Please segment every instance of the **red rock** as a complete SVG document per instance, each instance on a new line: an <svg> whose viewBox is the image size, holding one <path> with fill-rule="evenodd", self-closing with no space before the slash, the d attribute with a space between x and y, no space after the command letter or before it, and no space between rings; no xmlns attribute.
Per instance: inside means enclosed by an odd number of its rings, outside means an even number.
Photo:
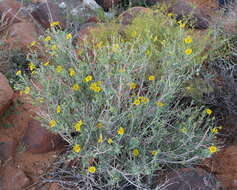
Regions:
<svg viewBox="0 0 237 190"><path fill-rule="evenodd" d="M4 112L11 102L13 97L13 91L11 87L10 88L9 83L8 81L4 75L0 73L0 116Z"/></svg>
<svg viewBox="0 0 237 190"><path fill-rule="evenodd" d="M52 21L56 21L60 23L60 26L63 30L66 26L66 21L61 9L55 3L51 1L47 1L47 2L38 3L40 4L32 11L32 15L45 29L50 28L50 24Z"/></svg>
<svg viewBox="0 0 237 190"><path fill-rule="evenodd" d="M22 51L26 51L30 45L32 41L36 41L37 37L37 32L35 27L33 23L25 22L18 22L20 23L16 23L9 27L8 32L7 31L8 35L6 41L9 48L9 49L13 49L18 48L22 50Z"/></svg>
<svg viewBox="0 0 237 190"><path fill-rule="evenodd" d="M113 7L116 7L120 2L121 4L121 0L96 0L96 1L103 9L107 10Z"/></svg>
<svg viewBox="0 0 237 190"><path fill-rule="evenodd" d="M168 176L168 180L166 183L166 190L176 190L180 189L185 190L195 189L200 190L213 190L213 189L217 190L221 190L222 188L220 185L220 184L214 176L201 169L189 168L183 168L185 169L180 169L169 174Z"/></svg>
<svg viewBox="0 0 237 190"><path fill-rule="evenodd" d="M142 7L135 7L131 8L121 14L118 18L120 23L123 23L121 24L126 25L131 24L135 17L136 18L138 16L145 14L150 12L150 9Z"/></svg>
<svg viewBox="0 0 237 190"><path fill-rule="evenodd" d="M2 175L1 183L3 184L1 184L3 188L1 189L6 190L19 190L31 184L29 179L22 170L9 165L6 166L6 167L1 170L1 177Z"/></svg>
<svg viewBox="0 0 237 190"><path fill-rule="evenodd" d="M1 137L0 142L0 161L4 162L3 163L11 157L13 157L15 152L16 152L16 142L14 140L10 139L2 139Z"/></svg>
<svg viewBox="0 0 237 190"><path fill-rule="evenodd" d="M32 153L36 154L49 152L54 150L59 149L64 147L65 143L60 136L51 132L45 128L40 125L39 121L34 120L30 120L32 121L29 121L28 127L22 140L22 142L25 146L26 147L26 151Z"/></svg>
<svg viewBox="0 0 237 190"><path fill-rule="evenodd" d="M169 6L168 12L171 12L176 16L177 20L180 20L186 17L189 18L190 16L190 19L189 19L192 24L194 28L199 29L207 29L209 26L209 21L203 10L197 7L198 8L194 8L194 5L190 2L187 0L177 0L170 8Z"/></svg>
<svg viewBox="0 0 237 190"><path fill-rule="evenodd" d="M0 3L0 17L1 15L4 19L4 20L9 22L10 23L14 23L19 22L23 20L19 15L19 11L21 7L21 3L20 3L15 0L1 0Z"/></svg>

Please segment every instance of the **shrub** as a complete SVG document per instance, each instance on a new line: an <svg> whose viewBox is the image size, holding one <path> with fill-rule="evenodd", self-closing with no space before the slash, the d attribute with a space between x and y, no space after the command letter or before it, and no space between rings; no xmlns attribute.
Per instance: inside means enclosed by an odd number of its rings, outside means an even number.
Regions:
<svg viewBox="0 0 237 190"><path fill-rule="evenodd" d="M182 103L188 90L187 82L193 79L205 57L201 56L205 47L205 41L209 38L208 34L201 39L195 36L192 30L185 32L183 28L185 23L177 22L170 17L165 16L161 11L156 11L143 17L139 17L130 25L123 29L108 31L104 25L93 37L94 41L84 42L83 49L78 50L72 44L72 40L69 35L64 32L53 29L42 38L47 54L51 55L46 62L41 63L38 55L33 53L27 57L31 61L29 65L32 75L30 79L18 73L20 81L16 87L20 92L29 95L35 104L44 107L47 112L38 112L38 118L44 126L61 135L70 144L70 151L65 155L66 159L78 159L77 174L86 178L85 183L91 182L86 188L115 188L121 185L124 180L140 188L151 188L150 178L166 166L174 166L190 164L209 156L216 151L215 147L209 148L213 142L214 135L211 131L215 122L212 116L212 111L193 101L189 103Z"/></svg>

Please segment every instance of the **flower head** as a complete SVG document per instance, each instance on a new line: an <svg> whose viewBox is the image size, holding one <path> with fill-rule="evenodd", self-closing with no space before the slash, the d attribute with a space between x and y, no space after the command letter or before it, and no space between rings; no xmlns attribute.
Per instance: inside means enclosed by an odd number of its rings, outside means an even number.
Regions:
<svg viewBox="0 0 237 190"><path fill-rule="evenodd" d="M154 75L150 75L148 78L149 81L151 81L155 80L155 76Z"/></svg>
<svg viewBox="0 0 237 190"><path fill-rule="evenodd" d="M134 38L137 36L137 32L135 31L134 30L131 34L131 37Z"/></svg>
<svg viewBox="0 0 237 190"><path fill-rule="evenodd" d="M59 74L61 72L63 68L62 69L62 65L61 67L60 65L56 67L56 70Z"/></svg>
<svg viewBox="0 0 237 190"><path fill-rule="evenodd" d="M81 120L77 122L76 122L74 126L75 130L78 132L81 130L81 126L84 124L82 120Z"/></svg>
<svg viewBox="0 0 237 190"><path fill-rule="evenodd" d="M96 167L94 166L92 166L88 168L88 172L92 173L92 174L96 172Z"/></svg>
<svg viewBox="0 0 237 190"><path fill-rule="evenodd" d="M88 75L84 78L84 82L88 82L92 80L93 79L92 75Z"/></svg>
<svg viewBox="0 0 237 190"><path fill-rule="evenodd" d="M43 63L44 66L48 66L49 64L48 60L47 62Z"/></svg>
<svg viewBox="0 0 237 190"><path fill-rule="evenodd" d="M76 153L79 153L81 150L81 148L79 144L75 144L73 147L73 151Z"/></svg>
<svg viewBox="0 0 237 190"><path fill-rule="evenodd" d="M207 109L205 110L208 115L211 115L212 114L212 110L211 109Z"/></svg>
<svg viewBox="0 0 237 190"><path fill-rule="evenodd" d="M36 41L32 41L31 43L31 47L35 46L36 45Z"/></svg>
<svg viewBox="0 0 237 190"><path fill-rule="evenodd" d="M217 147L215 146L210 146L209 149L210 152L213 153L217 152Z"/></svg>
<svg viewBox="0 0 237 190"><path fill-rule="evenodd" d="M50 25L52 27L58 26L60 24L59 21L53 21L55 22L51 22Z"/></svg>
<svg viewBox="0 0 237 190"><path fill-rule="evenodd" d="M34 63L30 62L29 65L30 72L31 71L33 71L36 67Z"/></svg>
<svg viewBox="0 0 237 190"><path fill-rule="evenodd" d="M72 78L75 74L75 72L74 68L69 68L69 74Z"/></svg>
<svg viewBox="0 0 237 190"><path fill-rule="evenodd" d="M56 112L59 113L61 112L61 108L59 104L56 109Z"/></svg>
<svg viewBox="0 0 237 190"><path fill-rule="evenodd" d="M118 136L119 135L123 135L125 131L123 127L120 127L117 131Z"/></svg>
<svg viewBox="0 0 237 190"><path fill-rule="evenodd" d="M218 133L219 131L219 129L215 127L216 128L211 129L211 132L214 133Z"/></svg>
<svg viewBox="0 0 237 190"><path fill-rule="evenodd" d="M80 87L78 84L74 84L72 87L73 92L74 91L78 91Z"/></svg>
<svg viewBox="0 0 237 190"><path fill-rule="evenodd" d="M107 144L112 144L113 141L110 137L107 142L109 143Z"/></svg>
<svg viewBox="0 0 237 190"><path fill-rule="evenodd" d="M21 69L20 71L19 69L16 73L17 76L21 75L22 73Z"/></svg>
<svg viewBox="0 0 237 190"><path fill-rule="evenodd" d="M157 106L162 107L166 104L162 103L164 102L158 101L156 103Z"/></svg>
<svg viewBox="0 0 237 190"><path fill-rule="evenodd" d="M49 125L51 128L55 127L57 123L56 122L55 120L50 120Z"/></svg>
<svg viewBox="0 0 237 190"><path fill-rule="evenodd" d="M95 82L91 83L89 88L95 92L100 92L102 90L100 86L101 82L99 81L97 82Z"/></svg>
<svg viewBox="0 0 237 190"><path fill-rule="evenodd" d="M137 84L133 82L131 82L130 84L129 82L130 89L135 89L137 86Z"/></svg>
<svg viewBox="0 0 237 190"><path fill-rule="evenodd" d="M100 136L98 140L98 143L102 143L103 142L103 138L101 133Z"/></svg>
<svg viewBox="0 0 237 190"><path fill-rule="evenodd" d="M193 49L189 48L185 50L185 54L188 55L192 54L192 50Z"/></svg>
<svg viewBox="0 0 237 190"><path fill-rule="evenodd" d="M104 127L103 126L103 125L100 121L98 124L97 122L97 127L100 128Z"/></svg>
<svg viewBox="0 0 237 190"><path fill-rule="evenodd" d="M154 157L155 156L158 154L158 151L154 150L155 151L151 151L151 153Z"/></svg>
<svg viewBox="0 0 237 190"><path fill-rule="evenodd" d="M26 94L29 94L30 92L30 87L26 87L24 90L25 95Z"/></svg>
<svg viewBox="0 0 237 190"><path fill-rule="evenodd" d="M140 105L141 103L141 101L139 99L135 99L133 103L135 105Z"/></svg>
<svg viewBox="0 0 237 190"><path fill-rule="evenodd" d="M190 36L186 36L188 37L184 38L184 42L187 44L193 43L192 42L192 38Z"/></svg>
<svg viewBox="0 0 237 190"><path fill-rule="evenodd" d="M139 154L139 150L137 148L133 150L133 154L136 158Z"/></svg>
<svg viewBox="0 0 237 190"><path fill-rule="evenodd" d="M69 32L66 36L66 40L68 40L72 38L72 34L70 33Z"/></svg>
<svg viewBox="0 0 237 190"><path fill-rule="evenodd" d="M46 42L50 41L51 40L51 36L46 36L44 40Z"/></svg>

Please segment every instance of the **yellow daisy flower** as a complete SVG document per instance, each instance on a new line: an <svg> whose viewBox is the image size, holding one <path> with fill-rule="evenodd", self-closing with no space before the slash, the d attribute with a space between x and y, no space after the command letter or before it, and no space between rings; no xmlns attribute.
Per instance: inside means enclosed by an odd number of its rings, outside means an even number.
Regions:
<svg viewBox="0 0 237 190"><path fill-rule="evenodd" d="M103 138L101 133L100 136L98 140L98 143L102 143L103 142Z"/></svg>
<svg viewBox="0 0 237 190"><path fill-rule="evenodd" d="M210 109L206 109L205 112L209 115L213 114L212 113L212 110Z"/></svg>
<svg viewBox="0 0 237 190"><path fill-rule="evenodd" d="M96 167L94 166L92 166L88 168L88 172L93 174L94 173L96 172Z"/></svg>
<svg viewBox="0 0 237 190"><path fill-rule="evenodd" d="M22 73L21 69L20 71L19 69L16 73L17 76L21 75Z"/></svg>
<svg viewBox="0 0 237 190"><path fill-rule="evenodd" d="M61 112L61 106L59 104L56 109L56 112L59 113Z"/></svg>
<svg viewBox="0 0 237 190"><path fill-rule="evenodd" d="M73 151L76 153L79 153L81 150L81 148L79 144L75 144L73 147Z"/></svg>
<svg viewBox="0 0 237 190"><path fill-rule="evenodd" d="M68 40L72 38L72 34L70 33L66 35L66 40Z"/></svg>
<svg viewBox="0 0 237 190"><path fill-rule="evenodd" d="M134 149L133 152L133 154L136 158L139 154L139 150L138 149Z"/></svg>
<svg viewBox="0 0 237 190"><path fill-rule="evenodd" d="M30 87L26 87L24 90L25 95L26 94L29 94L30 92Z"/></svg>
<svg viewBox="0 0 237 190"><path fill-rule="evenodd" d="M187 44L193 43L192 42L192 38L190 36L186 36L188 37L184 38L184 42Z"/></svg>
<svg viewBox="0 0 237 190"><path fill-rule="evenodd" d="M51 128L55 127L57 123L56 122L55 120L50 120L49 125Z"/></svg>
<svg viewBox="0 0 237 190"><path fill-rule="evenodd" d="M107 144L111 144L113 141L110 137L107 142L109 143Z"/></svg>
<svg viewBox="0 0 237 190"><path fill-rule="evenodd" d="M149 81L151 81L155 80L155 76L154 75L150 75L148 78Z"/></svg>
<svg viewBox="0 0 237 190"><path fill-rule="evenodd" d="M57 65L56 70L59 74L62 70L63 69L62 66L58 66Z"/></svg>
<svg viewBox="0 0 237 190"><path fill-rule="evenodd" d="M213 153L217 152L217 147L215 146L210 146L209 149L210 152Z"/></svg>
<svg viewBox="0 0 237 190"><path fill-rule="evenodd" d="M89 75L84 78L84 82L88 82L92 80L93 79L92 75Z"/></svg>
<svg viewBox="0 0 237 190"><path fill-rule="evenodd" d="M123 127L120 127L117 131L118 136L119 135L123 135L125 131Z"/></svg>
<svg viewBox="0 0 237 190"><path fill-rule="evenodd" d="M192 50L193 49L189 48L185 50L185 54L188 55L192 54Z"/></svg>
<svg viewBox="0 0 237 190"><path fill-rule="evenodd" d="M136 83L132 82L129 84L130 88L131 89L135 89L137 87Z"/></svg>
<svg viewBox="0 0 237 190"><path fill-rule="evenodd" d="M75 74L75 72L74 68L69 68L69 74L72 78Z"/></svg>

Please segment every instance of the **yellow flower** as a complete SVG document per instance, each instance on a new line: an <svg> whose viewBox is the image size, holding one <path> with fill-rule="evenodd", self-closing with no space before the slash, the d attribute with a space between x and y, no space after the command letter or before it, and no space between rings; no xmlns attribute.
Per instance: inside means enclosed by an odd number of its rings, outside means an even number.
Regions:
<svg viewBox="0 0 237 190"><path fill-rule="evenodd" d="M103 43L104 42L100 42L96 44L96 48L100 49L101 47L102 49Z"/></svg>
<svg viewBox="0 0 237 190"><path fill-rule="evenodd" d="M44 66L48 66L49 64L49 62L47 62L43 63Z"/></svg>
<svg viewBox="0 0 237 190"><path fill-rule="evenodd" d="M51 22L50 25L52 27L54 27L60 24L58 21L53 21L55 22Z"/></svg>
<svg viewBox="0 0 237 190"><path fill-rule="evenodd" d="M92 173L92 174L96 172L96 167L92 166L88 168L88 172Z"/></svg>
<svg viewBox="0 0 237 190"><path fill-rule="evenodd" d="M218 128L214 128L210 130L212 131L210 132L214 133L218 133L219 132Z"/></svg>
<svg viewBox="0 0 237 190"><path fill-rule="evenodd" d="M189 48L185 50L185 54L188 55L192 54L192 49Z"/></svg>
<svg viewBox="0 0 237 190"><path fill-rule="evenodd" d="M58 66L57 65L56 70L59 74L62 70L63 69L62 66Z"/></svg>
<svg viewBox="0 0 237 190"><path fill-rule="evenodd" d="M81 126L84 124L82 120L78 121L77 123L75 123L74 127L77 132L79 132L81 130Z"/></svg>
<svg viewBox="0 0 237 190"><path fill-rule="evenodd" d="M107 142L109 143L107 144L111 144L113 141L110 137Z"/></svg>
<svg viewBox="0 0 237 190"><path fill-rule="evenodd" d="M183 24L182 22L179 26L181 27L179 28L184 28L185 26L184 22Z"/></svg>
<svg viewBox="0 0 237 190"><path fill-rule="evenodd" d="M139 99L135 99L133 103L135 105L140 105L141 103L141 101Z"/></svg>
<svg viewBox="0 0 237 190"><path fill-rule="evenodd" d="M103 125L100 121L98 124L97 122L97 127L100 128L104 127L103 126Z"/></svg>
<svg viewBox="0 0 237 190"><path fill-rule="evenodd" d="M125 72L125 69L123 68L118 71L122 73Z"/></svg>
<svg viewBox="0 0 237 190"><path fill-rule="evenodd" d="M53 50L53 51L57 49L57 44L56 46L55 44L51 46L51 50Z"/></svg>
<svg viewBox="0 0 237 190"><path fill-rule="evenodd" d="M70 33L66 35L66 40L68 40L72 38L72 34Z"/></svg>
<svg viewBox="0 0 237 190"><path fill-rule="evenodd" d="M36 41L32 41L31 43L31 47L35 46L36 45Z"/></svg>
<svg viewBox="0 0 237 190"><path fill-rule="evenodd" d="M147 55L145 56L149 56L151 54L150 50L146 50L145 54Z"/></svg>
<svg viewBox="0 0 237 190"><path fill-rule="evenodd" d="M56 112L59 113L61 112L61 106L59 104L56 109Z"/></svg>
<svg viewBox="0 0 237 190"><path fill-rule="evenodd" d="M73 147L73 151L76 153L79 153L81 150L81 148L79 144L75 144Z"/></svg>
<svg viewBox="0 0 237 190"><path fill-rule="evenodd" d="M74 91L78 91L80 87L78 84L74 84L72 87L73 92Z"/></svg>
<svg viewBox="0 0 237 190"><path fill-rule="evenodd" d="M166 104L162 103L164 102L158 101L156 103L157 106L162 107Z"/></svg>
<svg viewBox="0 0 237 190"><path fill-rule="evenodd" d="M173 16L173 13L169 13L168 16L171 17Z"/></svg>
<svg viewBox="0 0 237 190"><path fill-rule="evenodd" d="M180 132L185 133L189 132L188 131L186 127L184 127L180 129Z"/></svg>
<svg viewBox="0 0 237 190"><path fill-rule="evenodd" d="M184 38L184 42L187 44L193 43L192 42L192 38L190 36L186 36L188 37Z"/></svg>
<svg viewBox="0 0 237 190"><path fill-rule="evenodd" d="M154 156L156 156L158 153L158 151L154 151L156 150L152 151L151 150L151 154Z"/></svg>
<svg viewBox="0 0 237 190"><path fill-rule="evenodd" d="M50 120L49 125L51 128L55 127L57 123L56 122L55 120Z"/></svg>
<svg viewBox="0 0 237 190"><path fill-rule="evenodd" d="M103 142L103 138L101 133L100 136L98 140L98 143L102 143Z"/></svg>
<svg viewBox="0 0 237 190"><path fill-rule="evenodd" d="M26 94L29 94L30 92L30 87L26 87L24 90L25 95Z"/></svg>
<svg viewBox="0 0 237 190"><path fill-rule="evenodd" d="M69 74L72 78L75 74L75 72L74 68L69 68Z"/></svg>
<svg viewBox="0 0 237 190"><path fill-rule="evenodd" d="M150 75L148 78L148 80L152 81L155 80L155 76L154 75Z"/></svg>
<svg viewBox="0 0 237 190"><path fill-rule="evenodd" d="M82 55L83 51L82 49L78 50L77 49L77 54L80 55Z"/></svg>
<svg viewBox="0 0 237 190"><path fill-rule="evenodd" d="M158 39L156 35L153 40L154 43L158 41Z"/></svg>
<svg viewBox="0 0 237 190"><path fill-rule="evenodd" d="M30 72L31 71L32 71L37 67L33 64L35 63L30 62L29 65Z"/></svg>
<svg viewBox="0 0 237 190"><path fill-rule="evenodd" d="M210 152L213 153L217 152L217 147L215 146L210 146L209 149Z"/></svg>
<svg viewBox="0 0 237 190"><path fill-rule="evenodd" d="M84 78L84 82L88 82L92 80L93 79L92 75L89 75Z"/></svg>
<svg viewBox="0 0 237 190"><path fill-rule="evenodd" d="M44 40L45 41L47 42L51 40L51 36L46 36Z"/></svg>
<svg viewBox="0 0 237 190"><path fill-rule="evenodd" d="M132 82L129 84L130 88L131 89L135 89L137 87L136 83Z"/></svg>
<svg viewBox="0 0 237 190"><path fill-rule="evenodd" d="M23 95L23 91L20 91L19 94L21 97Z"/></svg>
<svg viewBox="0 0 237 190"><path fill-rule="evenodd" d="M139 150L138 149L134 149L133 152L133 154L136 158L139 154Z"/></svg>
<svg viewBox="0 0 237 190"><path fill-rule="evenodd" d="M117 131L118 136L119 135L123 135L124 133L125 132L123 127L120 127Z"/></svg>
<svg viewBox="0 0 237 190"><path fill-rule="evenodd" d="M135 31L134 30L131 34L131 37L134 38L137 36L137 32Z"/></svg>
<svg viewBox="0 0 237 190"><path fill-rule="evenodd" d="M40 97L37 99L38 102L43 103L44 102L44 98Z"/></svg>
<svg viewBox="0 0 237 190"><path fill-rule="evenodd" d="M94 91L96 92L100 92L102 90L100 86L101 82L94 82L92 83L91 83L89 88Z"/></svg>
<svg viewBox="0 0 237 190"><path fill-rule="evenodd" d="M207 109L205 110L208 115L211 115L212 114L212 110L211 109Z"/></svg>
<svg viewBox="0 0 237 190"><path fill-rule="evenodd" d="M112 51L116 52L116 50L117 52L120 47L119 44L114 44L112 48Z"/></svg>
<svg viewBox="0 0 237 190"><path fill-rule="evenodd" d="M141 102L145 104L149 102L149 98L143 96L139 96L138 98Z"/></svg>
<svg viewBox="0 0 237 190"><path fill-rule="evenodd" d="M17 76L21 75L22 73L21 69L20 71L19 69L16 73Z"/></svg>

